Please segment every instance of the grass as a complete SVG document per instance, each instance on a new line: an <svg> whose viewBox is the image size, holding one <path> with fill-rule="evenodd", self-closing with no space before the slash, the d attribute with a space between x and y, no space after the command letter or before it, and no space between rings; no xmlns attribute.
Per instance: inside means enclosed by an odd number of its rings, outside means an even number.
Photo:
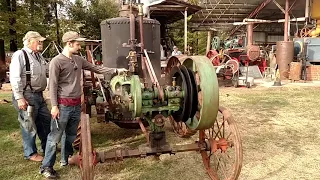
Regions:
<svg viewBox="0 0 320 180"><path fill-rule="evenodd" d="M256 180L264 179L271 180L316 179L320 177L319 169L320 165L320 138L319 133L320 125L319 121L320 115L318 108L320 101L319 88L256 88L252 89L238 88L226 88L220 89L220 104L230 109L237 123L242 138L244 158L242 171L239 180ZM126 180L141 180L145 179L160 180L173 180L192 179L207 180L200 155L195 152L187 152L174 155L160 155L160 161L150 157L139 159L126 159L120 162L107 162L103 164L98 164L95 169L95 179ZM0 104L0 179L43 179L38 173L39 163L34 163L23 159L22 145L19 125L17 119L17 114L11 104ZM116 148L135 148L144 143L145 139L140 130L131 130L121 129L111 123L107 124L97 123L93 117L91 123L93 146L98 151L106 151ZM80 170L76 167L68 167L62 168L55 166L64 179L80 179ZM197 140L197 135L189 139L180 139L172 133L168 125L167 132L168 140L171 144L192 142ZM0 99L6 98L11 99L10 94L0 93Z"/></svg>

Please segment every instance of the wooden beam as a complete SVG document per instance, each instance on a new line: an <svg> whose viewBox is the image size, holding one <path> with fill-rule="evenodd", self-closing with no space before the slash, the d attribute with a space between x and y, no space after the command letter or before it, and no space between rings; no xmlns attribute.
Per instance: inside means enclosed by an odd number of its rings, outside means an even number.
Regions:
<svg viewBox="0 0 320 180"><path fill-rule="evenodd" d="M158 4L160 5L154 5L149 7L151 8L155 8L153 7L166 9L169 8L185 8L188 6L176 5L164 5Z"/></svg>
<svg viewBox="0 0 320 180"><path fill-rule="evenodd" d="M184 11L185 7L172 8L172 7L163 8L157 7L150 7L150 11L161 11L165 12L166 11Z"/></svg>
<svg viewBox="0 0 320 180"><path fill-rule="evenodd" d="M211 3L203 3L200 5L204 6L202 5L211 6L233 6L240 7L238 6L250 7L254 7L258 6L258 4L254 4L238 3L213 3L209 2Z"/></svg>

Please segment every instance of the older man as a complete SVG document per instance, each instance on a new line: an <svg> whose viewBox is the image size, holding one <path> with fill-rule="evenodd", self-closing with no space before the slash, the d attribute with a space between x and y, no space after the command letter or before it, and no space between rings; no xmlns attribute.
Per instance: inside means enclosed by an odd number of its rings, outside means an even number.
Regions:
<svg viewBox="0 0 320 180"><path fill-rule="evenodd" d="M46 146L47 136L50 131L50 113L44 98L43 97L43 92L47 86L46 71L46 65L44 59L39 52L43 50L43 42L45 38L41 36L38 32L30 31L26 33L23 39L24 47L13 54L10 66L10 81L13 93L13 104L18 113L18 118L22 132L23 145L24 149L24 158L32 161L41 162L44 158L38 154L36 143L36 134L38 134L41 144L42 149L44 150Z"/></svg>
<svg viewBox="0 0 320 180"><path fill-rule="evenodd" d="M52 118L58 123L58 127L55 123L51 123L51 131L48 138L44 159L40 168L40 172L47 178L57 178L58 174L54 171L53 167L56 159L56 146L59 142L64 131L66 132L65 147L62 159L66 163L69 156L73 154L73 149L72 144L76 137L77 133L77 128L80 120L81 106L81 91L80 82L82 69L89 70L100 74L105 73L113 74L119 72L126 71L126 69L120 68L122 69L109 68L101 66L96 66L90 63L81 57L76 55L81 49L81 41L86 40L80 37L77 32L69 31L63 35L62 40L64 44L64 48L61 54L58 55L51 60L49 68L49 84L50 98L52 107L51 112Z"/></svg>
<svg viewBox="0 0 320 180"><path fill-rule="evenodd" d="M181 51L179 51L177 46L175 46L173 47L172 56L181 55L182 55Z"/></svg>

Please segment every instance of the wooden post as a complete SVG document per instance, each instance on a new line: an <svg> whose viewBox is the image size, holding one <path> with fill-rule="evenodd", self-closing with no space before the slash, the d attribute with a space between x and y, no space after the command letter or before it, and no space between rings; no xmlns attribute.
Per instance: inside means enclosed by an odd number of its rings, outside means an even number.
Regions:
<svg viewBox="0 0 320 180"><path fill-rule="evenodd" d="M187 45L187 9L189 8L185 8L184 17L184 53L186 54L188 52Z"/></svg>
<svg viewBox="0 0 320 180"><path fill-rule="evenodd" d="M206 54L210 51L211 47L211 43L212 35L211 31L208 31L207 41Z"/></svg>

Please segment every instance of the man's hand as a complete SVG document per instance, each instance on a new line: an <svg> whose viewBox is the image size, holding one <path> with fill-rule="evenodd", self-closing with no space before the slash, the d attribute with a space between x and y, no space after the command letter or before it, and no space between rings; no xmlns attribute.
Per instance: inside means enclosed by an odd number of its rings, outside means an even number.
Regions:
<svg viewBox="0 0 320 180"><path fill-rule="evenodd" d="M118 68L117 70L117 74L124 74L122 73L129 71L127 69L123 68Z"/></svg>
<svg viewBox="0 0 320 180"><path fill-rule="evenodd" d="M17 100L19 109L26 111L27 109L28 104L26 100L23 98Z"/></svg>
<svg viewBox="0 0 320 180"><path fill-rule="evenodd" d="M58 121L60 114L58 106L53 106L51 109L51 114L53 119L57 119Z"/></svg>

